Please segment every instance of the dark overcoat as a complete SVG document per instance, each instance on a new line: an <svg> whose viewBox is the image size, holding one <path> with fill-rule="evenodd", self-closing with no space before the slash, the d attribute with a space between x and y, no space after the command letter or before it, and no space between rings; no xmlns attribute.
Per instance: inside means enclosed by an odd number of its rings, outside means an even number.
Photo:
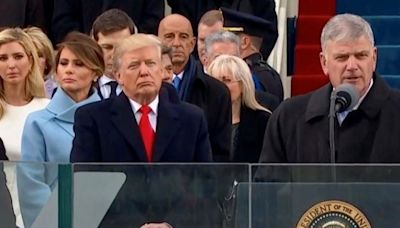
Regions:
<svg viewBox="0 0 400 228"><path fill-rule="evenodd" d="M212 77L204 73L203 68L198 61L196 61L191 55L190 59L185 68L181 88L179 94L180 99L200 107L204 111L207 121L214 161L226 161L229 159L229 155L231 142L231 118L232 114L230 93L227 87L223 83Z"/></svg>
<svg viewBox="0 0 400 228"><path fill-rule="evenodd" d="M271 117L265 134L263 150L259 162L278 163L330 163L329 124L328 117L330 96L332 89L332 85L328 84L314 92L292 98L285 101L275 110ZM400 132L400 93L396 90L390 89L379 75L373 74L373 85L358 109L350 112L340 126L336 120L335 131L336 150L335 157L337 163L395 163L400 162L400 142L399 138Z"/></svg>
<svg viewBox="0 0 400 228"><path fill-rule="evenodd" d="M236 162L253 163L257 163L263 146L263 140L265 131L270 115L269 113L261 110L254 110L242 105L240 113L240 121L238 129L238 139L236 147L234 151L233 161Z"/></svg>
<svg viewBox="0 0 400 228"><path fill-rule="evenodd" d="M255 53L243 59L249 66L253 74L260 83L265 91L277 97L279 102L279 103L283 100L284 96L282 81L279 74L272 67L268 65L268 63L264 61L260 53Z"/></svg>

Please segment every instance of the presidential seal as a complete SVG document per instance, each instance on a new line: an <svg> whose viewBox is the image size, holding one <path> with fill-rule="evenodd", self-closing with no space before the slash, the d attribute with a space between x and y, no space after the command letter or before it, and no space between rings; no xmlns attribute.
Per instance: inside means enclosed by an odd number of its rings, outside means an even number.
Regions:
<svg viewBox="0 0 400 228"><path fill-rule="evenodd" d="M308 210L303 215L297 224L296 228L372 228L368 220L364 214L358 209L354 206L348 203L342 201L334 200L324 201L317 204Z"/></svg>

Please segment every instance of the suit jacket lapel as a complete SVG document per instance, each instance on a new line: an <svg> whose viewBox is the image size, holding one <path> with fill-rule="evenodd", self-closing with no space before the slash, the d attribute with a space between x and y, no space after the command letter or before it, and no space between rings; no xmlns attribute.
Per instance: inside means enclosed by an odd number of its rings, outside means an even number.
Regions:
<svg viewBox="0 0 400 228"><path fill-rule="evenodd" d="M135 117L128 99L124 93L121 93L120 95L114 98L111 104L111 108L112 116L111 115L112 122L121 133L126 140L132 148L137 154L141 161L145 162L147 160L144 147Z"/></svg>
<svg viewBox="0 0 400 228"><path fill-rule="evenodd" d="M160 99L158 111L157 124L155 143L153 149L153 162L159 162L166 150L169 143L173 140L176 133L180 126L179 115L174 108L174 104L168 102L166 97L160 95Z"/></svg>

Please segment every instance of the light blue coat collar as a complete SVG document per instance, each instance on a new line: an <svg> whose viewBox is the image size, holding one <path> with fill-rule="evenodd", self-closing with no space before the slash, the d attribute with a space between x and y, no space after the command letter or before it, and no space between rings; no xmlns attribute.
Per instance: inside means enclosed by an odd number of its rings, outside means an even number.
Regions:
<svg viewBox="0 0 400 228"><path fill-rule="evenodd" d="M56 119L70 123L74 123L74 117L76 109L83 105L97 101L101 100L96 89L94 87L92 93L87 99L77 103L67 95L61 87L58 87L56 92L50 102L46 108L48 111L54 114Z"/></svg>

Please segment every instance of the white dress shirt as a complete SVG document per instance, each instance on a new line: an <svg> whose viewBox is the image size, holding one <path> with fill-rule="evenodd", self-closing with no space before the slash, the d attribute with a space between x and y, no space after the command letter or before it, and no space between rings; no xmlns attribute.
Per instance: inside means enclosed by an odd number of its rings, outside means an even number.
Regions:
<svg viewBox="0 0 400 228"><path fill-rule="evenodd" d="M371 78L370 84L365 94L359 99L357 104L354 106L352 110L342 111L344 112L338 113L337 118L340 126L342 124L344 120L347 116L349 112L356 110L357 110L360 105L365 98L368 93L370 90L373 84L373 79Z"/></svg>
<svg viewBox="0 0 400 228"><path fill-rule="evenodd" d="M107 83L111 81L115 81L115 80L108 77L104 75L98 79L98 83L99 85L100 91L104 99L106 99L110 97L111 90L111 86L107 84ZM116 94L119 95L121 93L122 89L120 85L118 85L116 89Z"/></svg>
<svg viewBox="0 0 400 228"><path fill-rule="evenodd" d="M150 107L151 111L149 114L149 119L152 129L156 132L157 121L158 109L159 100L159 96L157 94L157 96L148 106ZM142 105L131 99L129 99L134 115L135 113L135 118L138 125L139 125L140 120L142 115L143 114L139 111L142 106Z"/></svg>
<svg viewBox="0 0 400 228"><path fill-rule="evenodd" d="M180 72L182 73L177 74L173 74L172 80L174 80L175 77L177 77L181 79L182 82L184 71Z"/></svg>

